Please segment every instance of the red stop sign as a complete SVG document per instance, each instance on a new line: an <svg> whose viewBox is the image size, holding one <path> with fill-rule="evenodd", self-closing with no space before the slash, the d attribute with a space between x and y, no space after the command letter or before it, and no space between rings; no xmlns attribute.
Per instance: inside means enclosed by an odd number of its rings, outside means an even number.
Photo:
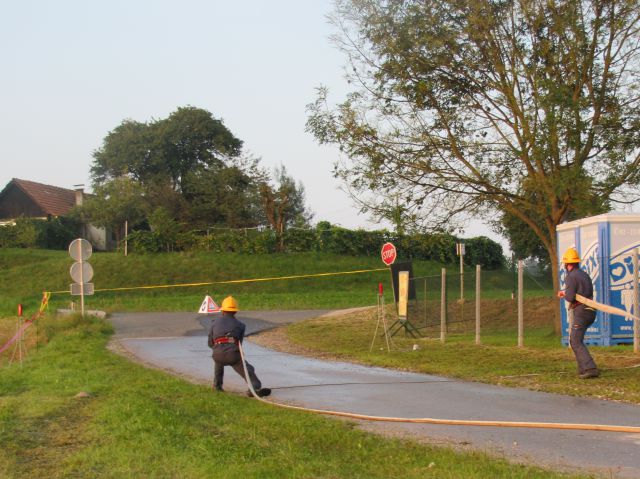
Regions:
<svg viewBox="0 0 640 479"><path fill-rule="evenodd" d="M382 260L388 267L395 262L397 254L396 255L396 250L395 246L391 243L386 243L382 246L381 253Z"/></svg>

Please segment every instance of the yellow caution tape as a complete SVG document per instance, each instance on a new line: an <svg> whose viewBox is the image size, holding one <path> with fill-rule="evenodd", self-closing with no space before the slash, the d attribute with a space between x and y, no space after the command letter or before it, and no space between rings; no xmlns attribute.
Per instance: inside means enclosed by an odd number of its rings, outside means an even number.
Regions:
<svg viewBox="0 0 640 479"><path fill-rule="evenodd" d="M95 289L95 292L126 291L131 290L158 289L204 286L219 284L233 284L253 282L258 282L282 280L333 276L340 275L357 274L382 271L388 270L388 268L376 268L378 269L360 270L339 272L321 273L298 275L275 277L258 278L248 279L232 280L209 282L191 283L167 285L157 285L130 287L107 288L101 289ZM60 294L69 293L69 290L49 292L49 294Z"/></svg>

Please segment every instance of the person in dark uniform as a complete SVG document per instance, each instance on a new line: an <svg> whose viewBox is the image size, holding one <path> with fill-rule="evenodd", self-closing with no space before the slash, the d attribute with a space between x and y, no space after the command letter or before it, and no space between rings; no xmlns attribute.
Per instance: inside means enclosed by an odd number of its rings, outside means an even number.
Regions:
<svg viewBox="0 0 640 479"><path fill-rule="evenodd" d="M593 283L588 274L579 267L580 259L577 251L573 248L569 248L563 256L562 260L568 273L565 278L565 291L558 291L558 297L563 298L570 304L569 308L573 313L573 319L570 332L570 344L576 358L578 369L578 374L581 379L595 378L599 376L599 371L584 342L584 337L587 330L593 323L596 317L596 311L576 300L576 293L593 300Z"/></svg>
<svg viewBox="0 0 640 479"><path fill-rule="evenodd" d="M237 319L235 315L238 311L238 303L231 295L223 300L220 308L222 312L221 316L213 320L208 335L208 346L213 349L212 355L214 363L214 377L213 388L218 391L223 391L224 366L230 366L241 376L246 380L239 347L244 337L246 325ZM268 388L262 388L261 382L256 375L253 366L247 362L246 366L250 381L256 394L261 397L268 396L272 391ZM253 395L248 390L248 396Z"/></svg>

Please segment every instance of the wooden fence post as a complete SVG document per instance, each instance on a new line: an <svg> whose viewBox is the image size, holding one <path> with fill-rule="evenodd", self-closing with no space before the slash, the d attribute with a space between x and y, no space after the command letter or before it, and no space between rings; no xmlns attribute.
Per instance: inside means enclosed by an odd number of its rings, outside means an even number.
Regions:
<svg viewBox="0 0 640 479"><path fill-rule="evenodd" d="M518 347L523 347L523 331L524 327L523 320L523 260L518 260Z"/></svg>
<svg viewBox="0 0 640 479"><path fill-rule="evenodd" d="M446 269L442 267L441 274L441 320L440 341L444 343L445 342L447 325L446 324L446 310L447 306L446 301Z"/></svg>
<svg viewBox="0 0 640 479"><path fill-rule="evenodd" d="M476 264L476 308L475 317L476 321L475 326L475 344L480 346L481 342L480 336L481 326L481 315L480 311L481 305L481 266Z"/></svg>

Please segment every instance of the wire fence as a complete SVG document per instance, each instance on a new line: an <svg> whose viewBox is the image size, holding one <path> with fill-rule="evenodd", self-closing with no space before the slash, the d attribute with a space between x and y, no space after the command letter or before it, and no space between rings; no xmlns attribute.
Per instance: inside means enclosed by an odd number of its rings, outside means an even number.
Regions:
<svg viewBox="0 0 640 479"><path fill-rule="evenodd" d="M482 332L517 332L518 328L517 273L513 271L481 271L479 279L476 271L466 271L462 274L447 274L412 278L410 282L407 320L424 336L437 337L443 334L468 334L476 331L478 308ZM554 308L558 307L550 280L527 273L523 275L524 306L524 322L526 326L553 326Z"/></svg>

